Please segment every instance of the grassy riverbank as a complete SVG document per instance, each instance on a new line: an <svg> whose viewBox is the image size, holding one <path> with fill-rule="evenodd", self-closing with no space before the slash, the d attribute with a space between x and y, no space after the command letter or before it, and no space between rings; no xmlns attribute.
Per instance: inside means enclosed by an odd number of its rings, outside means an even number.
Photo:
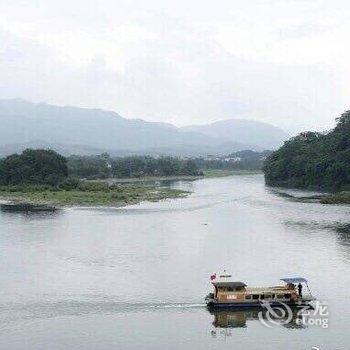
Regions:
<svg viewBox="0 0 350 350"><path fill-rule="evenodd" d="M59 207L70 206L122 206L130 204L135 204L144 201L158 201L163 199L185 197L189 194L189 192L176 189L172 189L158 185L149 185L149 182L154 181L171 180L175 181L184 180L195 180L203 178L224 177L224 176L254 174L261 172L250 171L209 170L204 172L204 176L184 176L150 177L134 178L114 179L116 178L93 181L82 181L76 180L74 184L70 183L56 187L41 185L0 186L0 200L16 203L43 206Z"/></svg>
<svg viewBox="0 0 350 350"><path fill-rule="evenodd" d="M247 175L262 174L262 171L256 170L231 170L213 169L203 170L203 175L194 176L190 175L161 176L150 176L127 178L109 178L101 180L93 180L98 181L112 183L139 183L157 181L188 181L201 179L206 178L223 177L235 175Z"/></svg>
<svg viewBox="0 0 350 350"><path fill-rule="evenodd" d="M262 174L262 171L258 170L235 170L217 169L208 169L203 171L204 173L204 177L206 178L223 177L235 175L249 175Z"/></svg>
<svg viewBox="0 0 350 350"><path fill-rule="evenodd" d="M149 176L133 178L110 178L98 180L94 180L94 181L98 181L105 182L112 184L136 183L141 183L157 181L187 181L196 180L204 178L204 176L192 176L182 175L178 175L176 176Z"/></svg>
<svg viewBox="0 0 350 350"><path fill-rule="evenodd" d="M79 205L80 206L123 206L129 204L135 204L144 201L157 201L168 198L174 198L185 197L189 193L185 191L156 186L148 186L140 184L114 184L110 185L102 182L83 182L73 189L58 189L53 187L43 186L4 186L0 187L0 199L8 201L12 203L24 203L36 205L45 205L58 207Z"/></svg>
<svg viewBox="0 0 350 350"><path fill-rule="evenodd" d="M342 191L344 192L340 192L328 195L322 198L320 202L323 204L350 204L350 191Z"/></svg>
<svg viewBox="0 0 350 350"><path fill-rule="evenodd" d="M287 199L293 201L306 203L310 203L333 204L350 204L350 191L346 191L329 194L318 194L316 193L311 195L297 196L280 190L280 189L276 190L272 188L270 190L276 195Z"/></svg>

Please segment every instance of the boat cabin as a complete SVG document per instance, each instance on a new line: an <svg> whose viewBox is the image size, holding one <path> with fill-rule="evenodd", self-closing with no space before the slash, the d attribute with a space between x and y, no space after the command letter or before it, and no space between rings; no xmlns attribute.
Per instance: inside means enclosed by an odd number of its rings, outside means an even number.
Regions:
<svg viewBox="0 0 350 350"><path fill-rule="evenodd" d="M241 297L245 295L246 291L246 284L242 282L230 282L227 281L223 282L213 282L214 290L214 297L219 301L225 302L223 301L228 300L242 299Z"/></svg>

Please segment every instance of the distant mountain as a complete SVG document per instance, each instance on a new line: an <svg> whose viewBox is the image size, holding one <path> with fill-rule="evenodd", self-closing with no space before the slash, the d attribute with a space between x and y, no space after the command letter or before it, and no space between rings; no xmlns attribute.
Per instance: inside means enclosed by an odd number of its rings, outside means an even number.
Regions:
<svg viewBox="0 0 350 350"><path fill-rule="evenodd" d="M121 155L119 156L129 155L129 153L118 152L118 153L109 152L109 151L105 149L97 148L81 145L71 145L65 144L51 143L46 141L38 140L29 142L12 144L0 145L0 157L2 156L9 155L15 153L21 153L25 149L29 148L34 149L51 149L65 156L74 155L79 155L83 156L92 155L98 155L107 152L113 155Z"/></svg>
<svg viewBox="0 0 350 350"><path fill-rule="evenodd" d="M280 147L285 140L289 138L288 134L279 128L267 123L250 120L240 119L228 119L230 120L225 120L203 125L194 125L181 128L182 131L200 133L207 136L224 139L228 141L236 140L244 144L257 145L263 149L274 149Z"/></svg>
<svg viewBox="0 0 350 350"><path fill-rule="evenodd" d="M92 154L108 152L114 155L143 154L199 155L212 154L225 154L244 149L262 150L266 148L267 142L261 144L260 140L268 139L270 135L261 135L258 130L252 130L251 138L247 137L247 132L240 132L244 137L238 134L224 136L211 134L207 132L178 128L171 124L145 121L141 119L127 119L114 112L97 109L55 106L44 103L35 104L21 99L12 99L10 100L0 100L0 155L18 152L29 146L33 148L39 147L52 148L64 154ZM265 129L261 128L261 132L267 133L278 128L270 126ZM248 126L252 122L246 121ZM245 129L242 124L241 129Z"/></svg>

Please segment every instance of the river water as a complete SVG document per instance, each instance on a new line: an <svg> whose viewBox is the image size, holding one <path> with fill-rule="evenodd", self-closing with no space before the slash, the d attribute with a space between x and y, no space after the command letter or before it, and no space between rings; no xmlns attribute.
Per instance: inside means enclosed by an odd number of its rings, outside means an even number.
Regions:
<svg viewBox="0 0 350 350"><path fill-rule="evenodd" d="M72 208L52 213L18 213L0 212L0 349L238 349L311 349L313 345L323 349L350 349L350 307L349 303L350 273L350 206L328 206L294 200L265 187L262 175L250 175L182 182L173 182L166 185L193 191L188 198L141 204L119 209L107 208ZM310 281L310 288L317 298L328 305L327 327L310 324L296 325L294 318L290 323L268 326L260 322L256 311L211 313L204 306L204 296L211 290L209 275L225 270L232 273L236 281L242 280L251 285L276 285L281 277L304 276ZM299 191L288 191L298 197L306 194Z"/></svg>

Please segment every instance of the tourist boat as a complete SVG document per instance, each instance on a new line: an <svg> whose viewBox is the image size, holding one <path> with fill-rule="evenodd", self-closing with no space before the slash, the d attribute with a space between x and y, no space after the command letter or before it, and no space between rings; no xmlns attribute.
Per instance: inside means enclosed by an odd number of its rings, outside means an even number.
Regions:
<svg viewBox="0 0 350 350"><path fill-rule="evenodd" d="M278 306L283 303L289 306L305 306L315 299L311 294L308 284L306 279L301 277L285 278L280 279L284 282L284 285L265 287L249 287L243 282L231 281L232 275L222 275L217 278L216 275L211 276L211 282L214 288L214 292L207 295L205 299L207 306L211 308L234 308L257 307L261 307L267 303L272 306ZM299 283L302 287L301 294L299 292ZM305 293L305 289L307 289L307 293Z"/></svg>

